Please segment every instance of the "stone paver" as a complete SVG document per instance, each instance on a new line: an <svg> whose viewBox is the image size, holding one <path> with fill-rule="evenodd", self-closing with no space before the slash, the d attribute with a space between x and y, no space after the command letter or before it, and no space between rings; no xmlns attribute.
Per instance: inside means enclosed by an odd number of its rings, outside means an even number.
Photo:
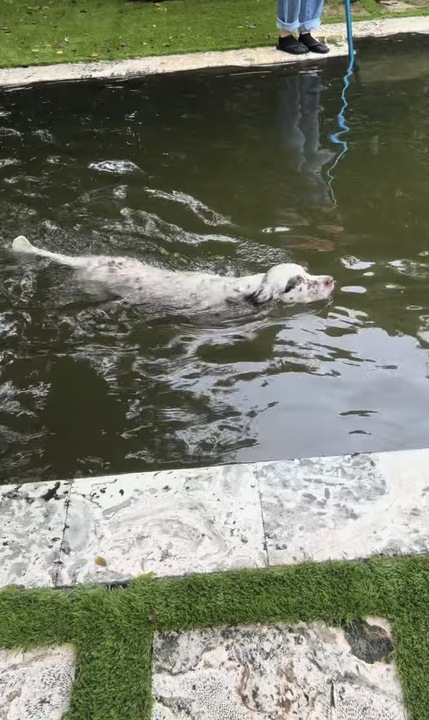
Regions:
<svg viewBox="0 0 429 720"><path fill-rule="evenodd" d="M60 556L60 545L66 517L66 505L71 483L56 483L52 482L21 485L13 485L0 486L0 588L13 583L30 587L54 585Z"/></svg>
<svg viewBox="0 0 429 720"><path fill-rule="evenodd" d="M186 471L170 471L74 481L71 494L59 582L66 585L91 581L122 581L143 573L153 572L158 575L179 575L195 572L207 572L243 567L261 567L266 565L263 530L256 475L252 466L245 465Z"/></svg>
<svg viewBox="0 0 429 720"><path fill-rule="evenodd" d="M72 684L74 677L74 651L69 645L55 648L46 648L25 652L10 650L0 650L0 720L60 720L68 707Z"/></svg>
<svg viewBox="0 0 429 720"><path fill-rule="evenodd" d="M373 619L346 630L330 628L320 623L310 625L302 623L294 627L283 624L271 626L225 628L199 631L161 633L156 636L153 657L153 683L154 705L152 720L282 720L405 720L406 716L396 671L390 660L393 642L389 626L382 620Z"/></svg>
<svg viewBox="0 0 429 720"><path fill-rule="evenodd" d="M259 480L269 563L273 565L294 563L310 558L314 560L365 558L375 554L403 554L429 552L429 451L422 450L391 453L314 459L268 464L261 467Z"/></svg>

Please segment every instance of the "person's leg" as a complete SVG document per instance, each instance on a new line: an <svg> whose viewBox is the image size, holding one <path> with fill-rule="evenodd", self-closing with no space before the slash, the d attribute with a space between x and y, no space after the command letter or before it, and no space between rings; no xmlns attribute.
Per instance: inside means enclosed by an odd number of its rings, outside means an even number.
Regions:
<svg viewBox="0 0 429 720"><path fill-rule="evenodd" d="M303 54L308 52L308 49L294 37L292 33L298 29L300 25L299 15L300 11L301 0L277 0L277 27L279 31L279 37L277 49L293 54Z"/></svg>
<svg viewBox="0 0 429 720"><path fill-rule="evenodd" d="M307 47L310 51L324 54L329 52L329 48L323 43L311 35L311 30L317 30L320 26L320 20L323 10L324 0L301 0L299 16L299 41Z"/></svg>

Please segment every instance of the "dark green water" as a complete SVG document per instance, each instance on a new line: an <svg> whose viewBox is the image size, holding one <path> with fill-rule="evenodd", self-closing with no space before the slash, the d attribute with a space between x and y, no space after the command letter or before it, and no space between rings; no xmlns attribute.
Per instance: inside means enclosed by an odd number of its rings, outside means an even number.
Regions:
<svg viewBox="0 0 429 720"><path fill-rule="evenodd" d="M325 177L338 149L329 138L336 129L345 60L259 73L181 75L110 84L55 85L4 92L0 100L0 209L2 236L0 255L0 333L1 339L0 482L7 482L218 463L427 446L429 442L429 119L428 43L412 37L406 42L367 43L360 46L361 80L350 88L348 151L337 167L331 193ZM307 262L314 273L333 273L338 286L332 303L301 308L273 307L267 312L191 319L149 313L144 310L94 306L73 282L71 271L41 262L16 261L6 247L19 232L41 246L62 252L127 254L171 268L191 268L245 274L291 259Z"/></svg>

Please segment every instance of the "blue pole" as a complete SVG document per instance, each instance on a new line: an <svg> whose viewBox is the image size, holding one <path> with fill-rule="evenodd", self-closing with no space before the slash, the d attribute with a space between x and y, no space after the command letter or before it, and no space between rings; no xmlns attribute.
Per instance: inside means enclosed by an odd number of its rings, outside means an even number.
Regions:
<svg viewBox="0 0 429 720"><path fill-rule="evenodd" d="M351 0L344 0L347 35L348 48L350 65L353 66L354 62L354 47L353 40L352 19L351 4Z"/></svg>

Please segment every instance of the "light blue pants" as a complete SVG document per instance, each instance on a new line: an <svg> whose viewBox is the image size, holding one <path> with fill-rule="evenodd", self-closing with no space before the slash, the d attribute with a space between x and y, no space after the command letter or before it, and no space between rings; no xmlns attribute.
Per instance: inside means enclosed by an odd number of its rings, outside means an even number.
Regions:
<svg viewBox="0 0 429 720"><path fill-rule="evenodd" d="M323 10L324 0L277 0L277 28L284 31L293 32L296 30L303 32L310 31L320 26L320 19Z"/></svg>

